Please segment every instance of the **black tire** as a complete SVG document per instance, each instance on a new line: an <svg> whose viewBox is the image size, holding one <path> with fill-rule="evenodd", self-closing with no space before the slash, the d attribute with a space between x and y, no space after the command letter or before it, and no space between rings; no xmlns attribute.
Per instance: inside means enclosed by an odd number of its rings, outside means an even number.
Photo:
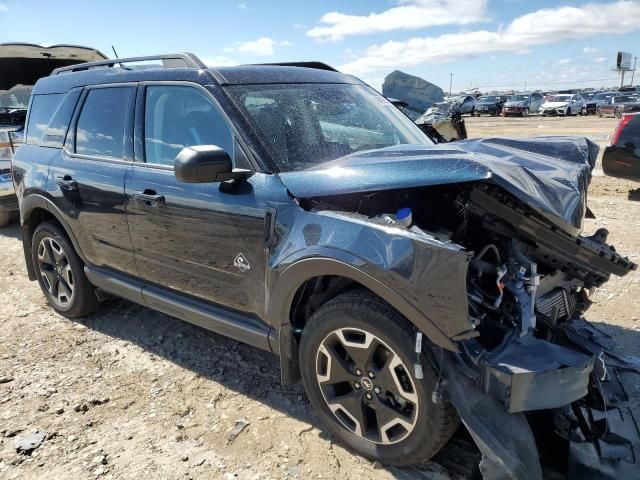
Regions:
<svg viewBox="0 0 640 480"><path fill-rule="evenodd" d="M437 453L449 439L459 425L459 418L453 406L444 400L434 403L431 398L437 375L426 356L420 355L425 379L416 380L413 368L416 356L414 351L415 327L377 296L363 290L355 290L338 296L324 305L315 312L303 330L299 355L303 383L312 405L331 434L356 453L387 465L406 466L423 463ZM369 361L363 361L363 371L356 375L356 363L348 353L343 362L332 356L338 363L336 370L341 378L323 391L320 369L325 368L322 378L333 376L332 362L328 362L328 348L324 346L339 332L364 332L379 343L373 354L368 350L363 354ZM392 378L396 386L406 385L415 401L413 413L414 424L391 444L389 432L399 425L389 426L384 437L381 429L376 426L388 411L387 401L393 406L398 397L393 398L393 387L388 390L384 379ZM362 416L367 433L378 431L380 441L371 440L357 433L356 422L350 430L345 424L351 420L340 409L345 390L361 409L369 413ZM332 397L334 409L338 405L335 415L324 395L328 389L341 392ZM372 378L381 385L366 385L367 372L378 372ZM383 366L376 370L377 356L384 356ZM349 375L344 367L349 362L351 370ZM397 361L403 365L390 368ZM342 415L347 421L339 420L338 414ZM406 410L407 403L400 399ZM388 377L390 371L396 376ZM346 374L348 380L341 379ZM387 353L380 355L380 350Z"/></svg>
<svg viewBox="0 0 640 480"><path fill-rule="evenodd" d="M38 282L48 302L57 312L66 317L75 318L83 316L95 310L99 304L94 288L89 282L84 272L84 266L64 231L54 222L44 222L37 227L32 238L32 261Z"/></svg>
<svg viewBox="0 0 640 480"><path fill-rule="evenodd" d="M523 110L521 114L522 117L528 117L529 115L529 110L530 109L527 108L523 109Z"/></svg>
<svg viewBox="0 0 640 480"><path fill-rule="evenodd" d="M567 116L571 116L572 110L571 112L571 107L568 107L565 115Z"/></svg>
<svg viewBox="0 0 640 480"><path fill-rule="evenodd" d="M598 107L596 110L596 115L600 118L604 117L603 116L601 109Z"/></svg>
<svg viewBox="0 0 640 480"><path fill-rule="evenodd" d="M615 109L614 112L614 117L618 119L620 119L622 116L622 111L619 109Z"/></svg>

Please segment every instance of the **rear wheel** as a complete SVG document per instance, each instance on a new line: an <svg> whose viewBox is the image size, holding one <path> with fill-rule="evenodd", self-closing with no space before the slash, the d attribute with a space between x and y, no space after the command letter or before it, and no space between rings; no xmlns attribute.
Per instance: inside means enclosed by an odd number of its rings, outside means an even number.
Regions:
<svg viewBox="0 0 640 480"><path fill-rule="evenodd" d="M426 461L444 445L458 426L458 417L453 407L445 401L431 402L431 396L437 377L425 355L420 355L425 378L418 380L414 374L415 354L413 350L415 339L415 330L409 322L376 296L364 291L355 291L338 296L316 311L303 331L300 347L300 360L303 382L311 402L329 431L351 449L364 456L389 465L412 465Z"/></svg>
<svg viewBox="0 0 640 480"><path fill-rule="evenodd" d="M50 222L44 222L37 227L32 238L32 260L38 282L48 302L58 313L71 318L83 316L96 309L99 303L93 287L85 276L83 264L66 235L57 224Z"/></svg>
<svg viewBox="0 0 640 480"><path fill-rule="evenodd" d="M601 109L598 107L596 110L596 115L600 118L604 117L603 116Z"/></svg>

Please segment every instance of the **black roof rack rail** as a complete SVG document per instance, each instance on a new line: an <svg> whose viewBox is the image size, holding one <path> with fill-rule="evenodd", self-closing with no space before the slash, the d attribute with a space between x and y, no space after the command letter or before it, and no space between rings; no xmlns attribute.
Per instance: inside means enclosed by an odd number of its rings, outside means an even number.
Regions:
<svg viewBox="0 0 640 480"><path fill-rule="evenodd" d="M255 64L261 66L288 66L310 68L338 72L338 70L325 63L317 61L304 61L300 62L287 62L273 63L269 63Z"/></svg>
<svg viewBox="0 0 640 480"><path fill-rule="evenodd" d="M117 65L140 62L157 60L168 61L179 61L183 62L185 68L193 68L204 69L208 67L195 55L191 53L175 53L173 54L167 54L148 56L123 58L92 62L89 62L58 68L52 71L51 76L57 75L61 73L83 71L98 67L104 67L111 68Z"/></svg>

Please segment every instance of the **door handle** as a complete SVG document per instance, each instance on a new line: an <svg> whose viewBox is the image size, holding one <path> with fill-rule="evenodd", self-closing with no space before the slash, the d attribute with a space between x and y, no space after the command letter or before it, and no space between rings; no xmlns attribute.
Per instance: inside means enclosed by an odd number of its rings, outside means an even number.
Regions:
<svg viewBox="0 0 640 480"><path fill-rule="evenodd" d="M57 185L59 185L62 190L71 191L78 189L78 185L77 181L73 180L71 176L67 175L62 176L58 176L56 181Z"/></svg>
<svg viewBox="0 0 640 480"><path fill-rule="evenodd" d="M165 204L165 196L158 194L154 191L149 189L145 189L144 191L140 192L134 192L132 195L133 199L141 201L155 208L159 204Z"/></svg>

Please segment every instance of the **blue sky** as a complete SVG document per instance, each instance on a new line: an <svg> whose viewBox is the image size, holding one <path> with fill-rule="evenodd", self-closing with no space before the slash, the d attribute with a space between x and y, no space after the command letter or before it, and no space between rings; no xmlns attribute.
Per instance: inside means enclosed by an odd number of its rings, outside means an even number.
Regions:
<svg viewBox="0 0 640 480"><path fill-rule="evenodd" d="M60 0L0 0L0 42L25 42L45 44L68 43L92 46L111 56L111 45L115 46L120 57L181 51L192 51L210 64L232 64L300 60L319 60L354 74L380 89L385 75L395 69L418 75L448 90L450 73L454 74L453 91L476 86L482 89L531 88L595 87L618 84L617 73L610 71L618 49L640 54L640 1L600 1L584 2L501 0L435 0L267 1L252 0L226 1L184 0L180 1L114 0L103 2Z"/></svg>

